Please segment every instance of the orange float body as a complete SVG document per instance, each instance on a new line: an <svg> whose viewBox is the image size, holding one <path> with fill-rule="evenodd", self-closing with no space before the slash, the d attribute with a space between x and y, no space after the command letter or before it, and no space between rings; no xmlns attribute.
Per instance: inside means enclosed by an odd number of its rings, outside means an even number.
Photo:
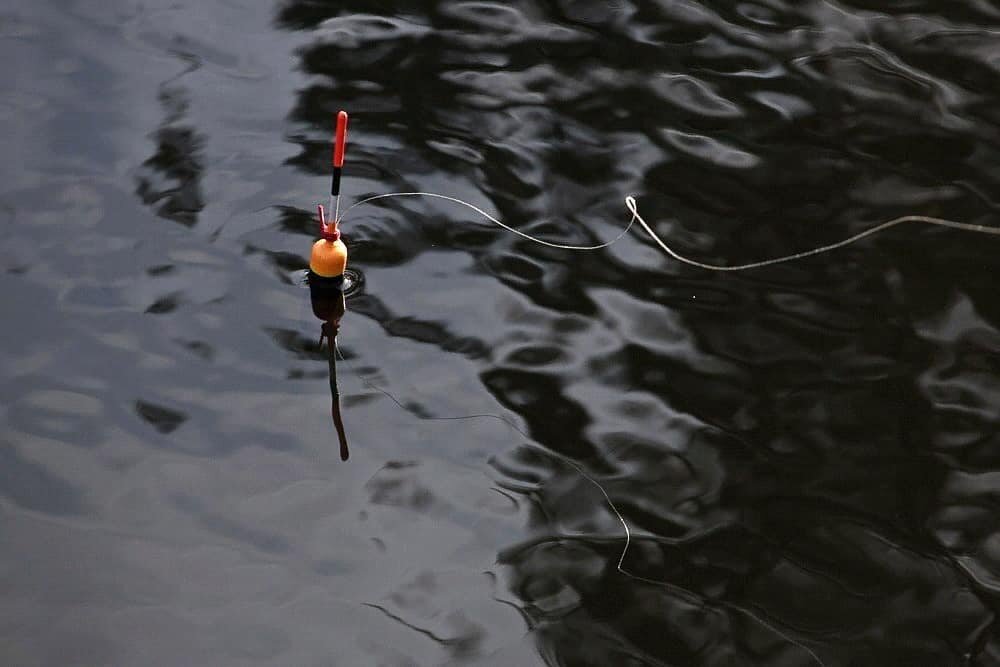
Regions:
<svg viewBox="0 0 1000 667"><path fill-rule="evenodd" d="M312 247L309 265L309 285L313 310L316 317L338 327L340 318L344 313L344 275L347 264L347 247L340 238L340 230L325 224L322 228L323 238L316 241Z"/></svg>
<svg viewBox="0 0 1000 667"><path fill-rule="evenodd" d="M339 238L339 231L334 239L325 237L313 243L309 265L312 273L323 278L335 278L343 275L347 264L347 247Z"/></svg>

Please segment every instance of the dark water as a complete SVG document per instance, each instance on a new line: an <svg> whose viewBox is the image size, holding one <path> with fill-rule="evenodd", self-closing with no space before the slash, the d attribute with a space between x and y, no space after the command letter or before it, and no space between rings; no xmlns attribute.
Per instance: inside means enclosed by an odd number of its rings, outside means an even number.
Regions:
<svg viewBox="0 0 1000 667"><path fill-rule="evenodd" d="M330 415L328 360L300 278L327 186L332 114L342 107L353 113L344 186L347 200L389 191L429 190L470 200L522 230L559 243L592 244L612 237L628 221L622 197L633 192L645 217L682 252L713 263L746 262L826 244L905 213L1000 225L1000 9L988 0L877 2L654 0L472 2L14 1L0 11L0 116L3 120L0 259L0 658L5 665L1000 665L1000 308L1000 239L904 225L836 253L749 273L715 274L676 264L636 232L604 252L572 253L534 245L440 200L406 200L355 209L344 227L352 264L366 279L341 324L337 368L352 459L342 464ZM619 572L625 532L616 507L633 536Z"/></svg>

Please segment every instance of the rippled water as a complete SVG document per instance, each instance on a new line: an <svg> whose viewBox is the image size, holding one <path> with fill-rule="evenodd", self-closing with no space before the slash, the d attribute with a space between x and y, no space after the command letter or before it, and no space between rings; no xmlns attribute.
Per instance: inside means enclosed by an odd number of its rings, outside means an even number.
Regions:
<svg viewBox="0 0 1000 667"><path fill-rule="evenodd" d="M329 363L301 276L326 190L333 112L352 112L344 202L381 192L427 190L467 199L525 232L570 245L611 239L627 222L626 193L681 253L716 263L746 262L827 244L904 213L1000 225L1000 9L988 0L922 1L525 0L517 2L247 2L53 0L9 3L0 11L0 116L3 120L0 373L0 658L7 665L1000 665L1000 352L999 239L905 225L836 253L741 274L708 273L669 260L637 232L604 251L576 254L531 244L440 200L394 200L355 209L343 226L353 265L364 277L340 326L337 372L352 459L341 464L330 414Z"/></svg>

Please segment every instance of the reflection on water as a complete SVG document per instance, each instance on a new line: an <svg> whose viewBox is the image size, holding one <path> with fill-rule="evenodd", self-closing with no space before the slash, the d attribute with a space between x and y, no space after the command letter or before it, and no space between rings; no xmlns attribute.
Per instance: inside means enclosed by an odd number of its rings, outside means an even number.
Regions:
<svg viewBox="0 0 1000 667"><path fill-rule="evenodd" d="M204 206L200 183L203 170L199 156L202 143L195 129L181 124L188 105L183 88L166 85L161 88L159 97L167 113L160 128L155 134L157 146L156 152L143 163L141 175L137 177L136 193L146 205L155 206L159 216L190 226L197 222L197 214Z"/></svg>
<svg viewBox="0 0 1000 667"><path fill-rule="evenodd" d="M310 283L310 296L313 313L322 323L319 344L321 348L326 340L331 400L331 415L339 440L341 460L346 461L349 457L349 448L342 416L341 400L336 365L338 353L337 340L341 320L346 310L345 294L347 290L343 275L335 284L333 280L316 277Z"/></svg>
<svg viewBox="0 0 1000 667"><path fill-rule="evenodd" d="M315 312L300 279L316 226L312 207L327 194L333 114L343 107L353 115L343 190L346 202L389 191L432 191L468 200L528 234L571 245L609 240L628 221L622 197L634 193L645 218L684 255L719 264L751 262L829 243L905 213L998 225L1000 72L995 59L1000 13L988 3L575 1L471 2L86 2L31 2L0 12L0 114L8 129L0 173L0 204L10 219L0 243L0 414L1 650L7 664L365 664L997 665L1000 526L995 508L1000 390L997 240L904 225L838 252L740 274L707 273L669 261L637 233L598 253L570 253L540 246L470 218L466 209L433 199L383 200L352 210L342 230L365 286ZM348 424L353 450L345 466L332 447L328 401L345 460Z"/></svg>

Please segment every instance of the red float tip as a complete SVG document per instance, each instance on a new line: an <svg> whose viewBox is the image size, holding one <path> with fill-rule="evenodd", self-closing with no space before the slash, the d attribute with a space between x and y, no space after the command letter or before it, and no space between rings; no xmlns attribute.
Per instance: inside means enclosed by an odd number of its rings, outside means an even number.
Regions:
<svg viewBox="0 0 1000 667"><path fill-rule="evenodd" d="M333 161L334 168L342 168L345 154L348 114L342 110L337 113L335 143Z"/></svg>

